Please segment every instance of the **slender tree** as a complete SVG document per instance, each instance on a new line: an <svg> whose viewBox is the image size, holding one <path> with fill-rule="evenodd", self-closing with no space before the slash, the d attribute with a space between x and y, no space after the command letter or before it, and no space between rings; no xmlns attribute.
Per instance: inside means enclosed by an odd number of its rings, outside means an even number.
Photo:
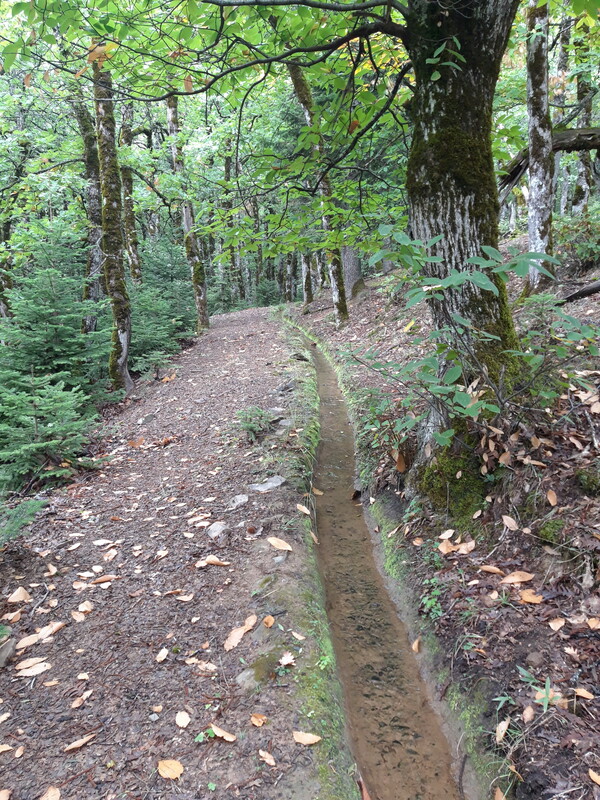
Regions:
<svg viewBox="0 0 600 800"><path fill-rule="evenodd" d="M187 187L182 186L183 198L181 203L182 223L185 240L185 250L191 274L191 280L197 316L197 334L209 328L206 287L206 276L202 252L195 229L195 221L193 205L187 196ZM180 140L180 128L178 110L178 99L175 94L167 98L167 124L174 172L183 178L185 174L185 166L183 150Z"/></svg>
<svg viewBox="0 0 600 800"><path fill-rule="evenodd" d="M581 108L578 123L581 128L589 128L592 124L592 110L593 96L591 76L589 66L589 28L584 22L575 41L575 50L579 64L579 70L577 74L577 101ZM594 183L591 153L587 151L583 151L578 154L578 166L577 177L573 195L573 214L581 214L587 212L591 189Z"/></svg>
<svg viewBox="0 0 600 800"><path fill-rule="evenodd" d="M128 258L130 275L134 283L138 284L142 283L142 273L135 213L133 194L133 169L124 164L121 168L121 174L123 190L123 224L125 245ZM121 144L130 148L133 142L133 103L128 102L123 105L122 113Z"/></svg>
<svg viewBox="0 0 600 800"><path fill-rule="evenodd" d="M113 318L112 347L109 362L109 374L114 387L130 392L134 385L128 369L128 362L131 337L131 307L124 274L123 256L121 178L117 154L112 77L101 56L94 61L94 93L96 113L97 135L102 201L102 242L103 268L106 291L110 300Z"/></svg>

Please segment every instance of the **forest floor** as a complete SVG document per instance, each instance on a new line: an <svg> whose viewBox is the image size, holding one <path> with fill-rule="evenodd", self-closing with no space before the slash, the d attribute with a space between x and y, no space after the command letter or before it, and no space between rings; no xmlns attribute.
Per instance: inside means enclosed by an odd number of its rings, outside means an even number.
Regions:
<svg viewBox="0 0 600 800"><path fill-rule="evenodd" d="M101 447L108 455L103 467L50 494L30 533L10 543L0 554L2 577L1 617L13 630L18 652L0 672L0 797L15 800L126 800L232 798L297 800L349 796L356 790L340 722L335 680L327 671L329 655L324 622L319 616L314 567L308 554L306 516L297 509L307 475L301 424L317 411L297 396L307 365L290 358L293 351L268 309L254 309L213 319L211 330L178 358L161 382L139 383L135 394L101 430ZM278 475L287 479L264 493L252 487ZM323 737L313 748L304 733ZM311 691L302 689L302 676L310 676ZM344 777L350 788L334 788Z"/></svg>
<svg viewBox="0 0 600 800"><path fill-rule="evenodd" d="M509 430L489 430L476 452L492 473L502 452L510 452L509 475L489 483L489 493L480 509L457 521L448 507L408 507L404 497L404 469L415 453L393 445L377 446L378 430L369 409L383 396L401 399L406 388L385 380L380 373L364 365L366 348L373 348L380 363L403 364L424 354L424 345L417 340L430 329L426 307L417 306L406 311L402 297L392 291L397 281L393 275L369 281L366 289L352 302L350 322L339 329L334 325L330 300L321 297L306 311L298 307L291 313L294 322L323 344L337 367L354 415L363 472L363 501L377 511L381 499L382 560L410 597L419 614L409 622L413 635L435 633L433 674L438 676L438 697L463 697L456 704L470 719L466 731L498 757L497 769L519 800L600 800L600 605L598 561L600 550L600 365L596 363L586 377L597 389L587 395L569 387L556 407L524 418ZM598 295L566 305L565 312L600 325ZM517 324L522 331L540 323L538 310L516 306ZM563 281L562 295L577 288L573 281ZM509 287L511 297L517 298L521 290L517 281Z"/></svg>

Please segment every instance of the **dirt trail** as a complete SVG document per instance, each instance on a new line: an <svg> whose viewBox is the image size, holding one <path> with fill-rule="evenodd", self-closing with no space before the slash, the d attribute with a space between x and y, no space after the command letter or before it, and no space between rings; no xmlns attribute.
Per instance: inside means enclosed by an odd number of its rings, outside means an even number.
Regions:
<svg viewBox="0 0 600 800"><path fill-rule="evenodd" d="M0 616L8 614L22 653L0 672L0 676L0 790L12 790L11 800L37 800L50 786L59 787L61 800L134 800L228 798L311 800L323 796L323 771L318 773L316 751L293 742L294 729L323 735L321 754L341 773L348 774L348 760L328 718L316 715L297 688L296 677L318 671L319 653L309 626L302 596L312 585L303 533L296 505L301 498L289 482L263 495L247 487L270 477L298 455L299 436L289 415L296 368L277 325L264 309L217 317L209 333L176 361L172 380L138 388L139 396L111 424L106 448L112 455L101 472L85 476L66 489L54 493L30 535L12 543L0 556L2 582ZM251 446L243 432L231 430L237 411L253 406L269 409L275 422L264 444ZM234 650L223 649L228 634L254 614L258 620ZM176 782L159 776L156 765L164 759L178 760L185 770ZM55 635L25 647L22 640L50 623L66 623ZM213 723L238 737L234 743L211 737L195 741ZM265 539L273 535L289 541L293 552L275 550ZM21 585L31 596L30 602L4 602ZM38 660L27 678L15 667L29 657ZM224 529L211 540L206 526L220 520ZM264 714L268 721L260 728L250 722L252 713ZM231 566L201 565L209 554ZM295 667L277 663L286 651L295 659ZM178 711L191 718L185 729L176 723ZM266 765L258 750L272 754L276 767ZM65 753L66 746L88 736L92 738ZM261 622L269 614L276 620L270 629Z"/></svg>

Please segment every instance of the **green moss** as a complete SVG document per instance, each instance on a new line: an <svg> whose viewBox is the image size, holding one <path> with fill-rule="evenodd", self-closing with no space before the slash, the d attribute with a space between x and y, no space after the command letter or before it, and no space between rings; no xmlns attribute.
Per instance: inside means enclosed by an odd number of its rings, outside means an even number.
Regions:
<svg viewBox="0 0 600 800"><path fill-rule="evenodd" d="M577 470L576 475L577 480L583 491L592 496L596 496L600 494L600 467L589 467L591 468Z"/></svg>
<svg viewBox="0 0 600 800"><path fill-rule="evenodd" d="M486 494L486 485L479 471L477 460L466 454L455 454L449 446L441 450L430 463L419 469L415 483L420 493L428 498L436 510L449 512L453 518L470 518L479 507Z"/></svg>
<svg viewBox="0 0 600 800"><path fill-rule="evenodd" d="M263 684L275 677L277 665L281 656L281 648L277 648L261 655L249 666L253 671L255 680L259 684Z"/></svg>
<svg viewBox="0 0 600 800"><path fill-rule="evenodd" d="M557 544L560 540L560 535L564 527L564 523L562 520L554 518L547 521L538 529L538 537L548 544Z"/></svg>

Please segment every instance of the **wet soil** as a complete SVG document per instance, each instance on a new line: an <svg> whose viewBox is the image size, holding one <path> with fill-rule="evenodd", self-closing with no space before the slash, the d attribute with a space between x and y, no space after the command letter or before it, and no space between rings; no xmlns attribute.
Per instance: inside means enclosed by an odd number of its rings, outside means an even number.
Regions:
<svg viewBox="0 0 600 800"><path fill-rule="evenodd" d="M317 534L319 539L318 558L326 593L327 608L339 672L344 689L347 721L353 748L364 781L372 800L457 800L461 796L452 776L449 748L440 726L440 720L432 709L403 625L375 563L371 538L360 503L352 497L355 474L354 441L345 404L334 372L322 355L315 352L320 401L321 440L313 485L324 493L316 496Z"/></svg>

